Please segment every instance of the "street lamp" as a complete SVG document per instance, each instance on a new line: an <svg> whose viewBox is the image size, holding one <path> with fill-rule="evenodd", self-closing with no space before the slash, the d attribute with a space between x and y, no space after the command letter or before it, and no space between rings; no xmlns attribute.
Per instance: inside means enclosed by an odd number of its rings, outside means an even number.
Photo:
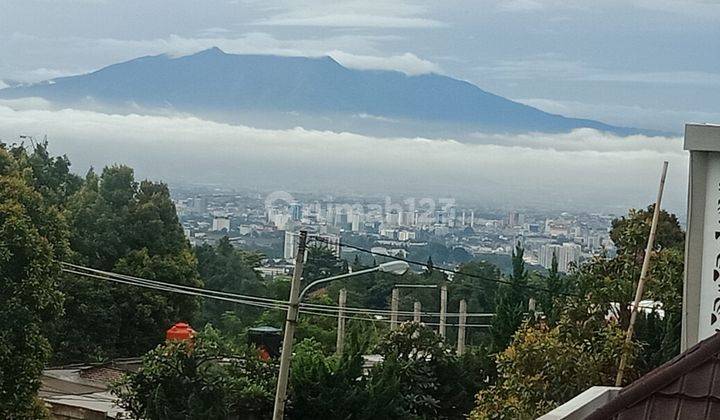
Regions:
<svg viewBox="0 0 720 420"><path fill-rule="evenodd" d="M361 275L374 272L381 272L396 275L403 275L409 270L409 264L404 261L391 261L363 270L339 275L317 280L307 285L300 293L297 300L293 299L292 289L290 298L285 328L286 329L283 342L274 407L273 420L283 420L291 355L295 328L297 323L299 304L309 290L319 284Z"/></svg>
<svg viewBox="0 0 720 420"><path fill-rule="evenodd" d="M409 269L409 264L404 261L390 261L371 268L354 272L339 275L317 280L307 285L301 292L299 296L299 302L301 302L306 294L311 289L315 287L316 285L333 281L346 278L365 274L378 271L379 272L387 273L395 275L404 275Z"/></svg>

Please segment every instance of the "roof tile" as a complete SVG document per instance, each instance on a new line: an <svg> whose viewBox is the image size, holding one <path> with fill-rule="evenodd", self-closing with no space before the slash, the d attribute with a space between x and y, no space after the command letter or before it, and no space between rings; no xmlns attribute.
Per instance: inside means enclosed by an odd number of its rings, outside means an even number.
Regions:
<svg viewBox="0 0 720 420"><path fill-rule="evenodd" d="M709 395L713 383L716 378L714 376L715 364L713 359L713 361L702 364L693 370L683 375L685 379L681 392L682 395L692 398L704 398Z"/></svg>
<svg viewBox="0 0 720 420"><path fill-rule="evenodd" d="M650 400L651 402L651 406L647 414L648 414L647 419L670 420L675 420L679 406L679 400L676 398L657 396Z"/></svg>
<svg viewBox="0 0 720 420"><path fill-rule="evenodd" d="M649 401L645 400L620 412L618 416L617 415L617 420L641 420L645 418L646 407Z"/></svg>
<svg viewBox="0 0 720 420"><path fill-rule="evenodd" d="M680 406L678 414L676 418L679 419L705 419L708 408L709 402L706 400L700 400L680 399Z"/></svg>

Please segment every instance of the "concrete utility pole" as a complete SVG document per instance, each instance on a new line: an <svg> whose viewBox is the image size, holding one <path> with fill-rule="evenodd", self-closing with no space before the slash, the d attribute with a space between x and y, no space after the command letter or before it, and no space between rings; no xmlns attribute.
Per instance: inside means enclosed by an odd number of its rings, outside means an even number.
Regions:
<svg viewBox="0 0 720 420"><path fill-rule="evenodd" d="M443 284L441 287L440 300L440 311L439 330L439 334L444 338L446 335L446 325L447 303L447 285Z"/></svg>
<svg viewBox="0 0 720 420"><path fill-rule="evenodd" d="M421 322L421 303L419 302L414 302L414 306L413 311L414 309L413 316L413 321L419 323Z"/></svg>
<svg viewBox="0 0 720 420"><path fill-rule="evenodd" d="M296 255L293 275L291 286L288 311L286 320L280 364L276 393L274 404L273 420L283 420L286 397L290 363L294 333L297 323L299 308L299 297L306 245L307 235L307 231L301 231L299 237L299 242Z"/></svg>
<svg viewBox="0 0 720 420"><path fill-rule="evenodd" d="M622 380L634 331L634 326L643 292L645 283L649 269L651 255L653 250L660 210L661 203L666 177L668 165L666 160L663 165L658 193L654 209L650 232L648 239L643 262L634 300L631 310L631 314L623 348L621 359L619 365L615 383L616 388L622 386Z"/></svg>
<svg viewBox="0 0 720 420"><path fill-rule="evenodd" d="M396 330L398 325L398 321L399 299L399 289L395 287L392 291L391 302L391 330Z"/></svg>
<svg viewBox="0 0 720 420"><path fill-rule="evenodd" d="M465 350L466 327L467 311L467 305L466 300L462 299L459 304L459 314L458 327L457 350L457 354L462 355Z"/></svg>
<svg viewBox="0 0 720 420"><path fill-rule="evenodd" d="M343 352L345 333L345 309L346 303L347 293L346 289L342 288L339 293L338 306L338 320L337 333L336 352L338 356L341 356Z"/></svg>

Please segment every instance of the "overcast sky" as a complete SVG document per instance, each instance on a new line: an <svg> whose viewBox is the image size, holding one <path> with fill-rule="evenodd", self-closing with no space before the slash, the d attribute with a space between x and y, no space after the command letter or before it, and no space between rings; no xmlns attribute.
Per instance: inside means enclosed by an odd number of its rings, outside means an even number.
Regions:
<svg viewBox="0 0 720 420"><path fill-rule="evenodd" d="M143 55L165 53L183 55L216 45L227 52L296 55L330 55L347 67L398 70L410 74L436 72L471 81L486 90L564 115L593 118L614 124L681 132L685 121L720 122L720 0L634 0L570 1L566 0L374 1L160 0L3 0L0 10L0 80L30 82L85 72ZM309 186L320 191L359 191L394 194L470 197L477 201L513 207L533 206L618 211L651 203L662 160L671 161L666 206L684 216L687 179L687 156L680 138L617 137L582 129L567 134L503 136L477 133L477 141L467 145L448 139L404 139L307 130L263 130L243 125L228 125L187 116L123 116L76 110L58 110L41 100L0 101L0 139L7 141L24 134L50 137L52 150L70 155L78 172L118 161L137 167L139 175L174 182L224 183L229 186L292 189Z"/></svg>
<svg viewBox="0 0 720 420"><path fill-rule="evenodd" d="M412 2L404 0L315 1L223 0L3 0L0 10L0 80L32 81L84 72L141 55L163 53L185 54L216 45L227 51L303 55L331 55L347 66L363 68L392 68L411 73L434 71L471 81L486 90L554 112L603 120L610 123L681 132L684 121L720 121L720 0L586 0L488 0Z"/></svg>

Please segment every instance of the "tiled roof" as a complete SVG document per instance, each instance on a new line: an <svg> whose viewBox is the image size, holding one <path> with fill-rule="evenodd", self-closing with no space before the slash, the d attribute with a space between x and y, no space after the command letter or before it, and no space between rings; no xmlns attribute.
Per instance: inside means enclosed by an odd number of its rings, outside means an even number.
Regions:
<svg viewBox="0 0 720 420"><path fill-rule="evenodd" d="M720 419L720 332L694 346L670 361L647 374L626 387L613 399L590 415L586 420L669 419Z"/></svg>

